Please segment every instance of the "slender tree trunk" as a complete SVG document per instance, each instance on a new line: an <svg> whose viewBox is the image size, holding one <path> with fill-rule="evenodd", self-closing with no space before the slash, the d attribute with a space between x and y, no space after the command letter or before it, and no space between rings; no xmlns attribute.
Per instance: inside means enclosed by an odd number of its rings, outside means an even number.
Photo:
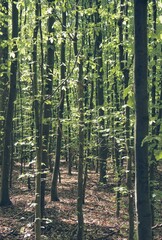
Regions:
<svg viewBox="0 0 162 240"><path fill-rule="evenodd" d="M72 157L71 142L71 127L69 123L68 125L68 145L67 149L68 159L68 175L72 175ZM71 112L70 108L69 95L69 91L67 86L66 89L66 97L67 109L68 119L70 119L70 112Z"/></svg>
<svg viewBox="0 0 162 240"><path fill-rule="evenodd" d="M79 115L80 113L79 122L79 155L78 174L78 192L77 205L78 221L78 225L77 240L83 240L84 227L83 212L83 189L83 170L84 152L84 130L83 132L84 124L84 111L83 102L84 96L83 77L83 61L82 59L80 60L79 69L78 90L79 108Z"/></svg>
<svg viewBox="0 0 162 240"><path fill-rule="evenodd" d="M119 118L117 114L114 114L115 110L118 114L120 110L120 99L119 92L118 81L116 73L114 75L113 91L112 100L113 106L112 115L114 115L112 118L113 137L113 149L114 163L116 172L115 173L117 178L117 182L116 201L116 216L119 217L120 213L120 207L121 195L120 191L121 181L121 165L119 149L119 145L117 141L117 138L119 138L119 132L115 130L119 128ZM115 48L114 57L114 67L116 67L117 63L117 57L116 50ZM117 2L118 1L114 0L114 8L113 13L116 14L117 14ZM117 21L115 21L114 33L114 37L116 37L117 33L116 31L117 27ZM121 56L122 52L120 52L120 54L119 59ZM120 44L119 46L119 50L121 48Z"/></svg>
<svg viewBox="0 0 162 240"><path fill-rule="evenodd" d="M39 168L41 163L41 191L40 189L41 197L40 195L41 201L41 217L42 219L44 214L45 200L45 183L46 173L44 173L44 172L47 167L47 159L43 159L46 161L42 161L43 154L41 153L45 152L43 150L43 141L45 138L45 136L43 136L43 120L44 102L44 93L46 89L44 91L45 86L44 79L44 56L43 43L43 39L42 20L42 15L41 2L42 1L38 0L39 8L39 23L40 41L40 72L41 84L41 88L40 107L40 114L39 118L40 124L39 122L40 132L39 139L40 143L39 148L39 159L40 163L36 166L39 166ZM46 152L48 152L48 147L47 150Z"/></svg>
<svg viewBox="0 0 162 240"><path fill-rule="evenodd" d="M1 128L0 135L0 148L3 149L4 128L5 117L6 111L6 100L8 96L8 92L7 85L9 79L8 78L8 73L7 75L8 69L8 25L8 1L2 1L1 5L0 3L1 13L1 32L2 34L0 36L0 72L1 76L0 87L0 130ZM2 164L3 152L3 150L1 150L0 153L0 164Z"/></svg>
<svg viewBox="0 0 162 240"><path fill-rule="evenodd" d="M129 218L129 240L132 240L134 237L134 199L133 195L132 176L132 158L130 150L130 109L127 105L128 100L128 96L126 96L125 101L126 108L125 109L125 120L126 122L125 127L126 135L125 133L126 143L126 152L128 160L127 165L127 182L128 194L129 204L128 208ZM128 4L124 5L125 1L124 0L120 0L120 18L118 22L119 30L119 58L120 70L122 71L124 78L124 87L127 88L129 83L129 76L128 57L128 53L126 50L124 51L123 41L124 37L123 32L124 10L125 10L127 18L128 16ZM125 37L125 38L128 42L128 28L126 24Z"/></svg>
<svg viewBox="0 0 162 240"><path fill-rule="evenodd" d="M157 118L156 117L156 76L157 68L156 70L157 58L156 52L157 44L157 40L155 36L153 40L153 48L155 53L153 57L154 64L152 68L152 87L151 91L152 103L152 112L151 114L153 119ZM154 199L153 195L154 191L154 186L156 167L157 163L154 155L154 150L157 149L157 143L156 140L153 144L151 156L150 173L150 191L151 201L152 219L152 224L154 227ZM157 11L156 0L152 0L153 22L153 31L156 37L157 20ZM155 136L156 134L156 125L153 120L152 127L152 136Z"/></svg>
<svg viewBox="0 0 162 240"><path fill-rule="evenodd" d="M79 55L78 48L78 32L79 14L79 10L78 8L79 0L76 0L76 8L75 23L75 27L74 46L74 52L76 59L77 57L79 58L79 62L78 66L79 70L78 85L78 100L79 106L78 104L79 112L79 154L78 173L78 189L77 208L78 227L77 232L77 240L83 240L84 236L83 237L84 231L84 227L83 208L83 171L84 151L84 107L83 109L84 101L84 95L83 76L83 59L82 57L83 51L81 50ZM83 46L83 35L82 37L82 48Z"/></svg>
<svg viewBox="0 0 162 240"><path fill-rule="evenodd" d="M46 69L47 75L46 80L44 86L44 98L45 96L44 103L44 114L43 119L44 117L42 128L43 139L42 146L42 173L43 171L41 178L42 178L41 183L41 207L42 205L41 213L42 217L43 217L45 201L45 191L46 179L46 175L45 171L47 170L49 163L49 131L51 127L52 107L51 97L52 97L53 74L54 62L54 43L50 40L51 36L51 34L54 34L54 29L53 25L55 21L54 15L52 10L52 14L49 16L47 26L48 24L48 31L47 50L47 65ZM48 6L51 7L51 0L48 1Z"/></svg>
<svg viewBox="0 0 162 240"><path fill-rule="evenodd" d="M61 151L62 133L62 122L64 107L65 91L62 87L61 91L60 102L58 108L58 119L57 136L56 153L55 164L52 181L51 196L51 200L54 201L58 201L59 199L57 191L57 184L59 175L60 163ZM66 11L63 11L62 14L62 34L61 53L61 81L65 81L66 71L65 50L66 42L65 38L66 24Z"/></svg>
<svg viewBox="0 0 162 240"><path fill-rule="evenodd" d="M114 133L113 142L114 153L115 163L115 167L117 179L117 183L116 200L116 216L119 217L120 213L120 206L121 196L120 189L119 189L121 185L121 166L119 150L119 145L116 139L118 136L119 138L118 133L116 133L115 129L118 129L119 125L119 122L118 117L114 117L113 120L113 129ZM114 95L113 99L115 100L115 107L117 112L119 112L119 97L117 81L117 77L115 74L114 79ZM114 57L115 59L115 66L116 64L116 52Z"/></svg>
<svg viewBox="0 0 162 240"><path fill-rule="evenodd" d="M14 106L14 102L16 99L16 88L17 68L17 63L18 51L17 46L16 39L18 36L18 10L16 5L17 1L12 1L12 34L13 44L12 51L14 54L13 59L11 59L11 65L10 74L11 72L10 79L10 87L8 103L7 107L5 123L4 136L4 148L3 155L2 170L1 193L0 204L1 206L6 205L10 205L11 203L9 196L9 177L11 157L11 151L10 153L11 147L11 136L13 128L13 118Z"/></svg>
<svg viewBox="0 0 162 240"><path fill-rule="evenodd" d="M38 77L37 56L37 39L39 27L40 7L40 5L39 0L36 1L35 10L35 24L33 36L33 87L34 107L35 128L36 130L36 168L35 189L35 201L36 205L35 210L35 238L36 240L40 240L41 236L41 167L42 147L42 123L41 119L42 117L41 112L41 108L40 106L42 103L39 104L38 95Z"/></svg>
<svg viewBox="0 0 162 240"><path fill-rule="evenodd" d="M72 133L71 128L70 121L69 121L71 117L71 109L70 105L69 88L67 84L67 80L65 84L66 88L66 97L67 111L68 123L69 123L67 127L68 136L67 139L67 143L68 147L67 148L68 164L68 175L71 175L72 173L72 163L73 165L72 156L72 149L71 142L72 144L71 135L71 131ZM71 51L72 45L70 42L69 57L68 61L69 63L67 69L68 67L68 74L70 71L69 67L70 68L71 55L72 49Z"/></svg>
<svg viewBox="0 0 162 240"><path fill-rule="evenodd" d="M96 14L96 23L99 27L99 29L96 35L96 43L95 41L96 49L96 55L97 61L96 59L97 68L96 91L97 91L96 98L96 106L99 107L99 116L100 120L99 125L99 151L100 171L100 177L99 181L103 183L106 183L106 169L107 149L107 145L105 137L103 135L105 126L104 119L104 109L103 111L104 103L104 87L103 72L102 53L102 36L101 21L101 17L99 11L101 5L101 1L100 0L96 0L97 11Z"/></svg>
<svg viewBox="0 0 162 240"><path fill-rule="evenodd" d="M148 134L148 123L149 119L148 110L148 102L147 79L147 0L134 0L134 8L135 30L135 70L134 74L135 82L135 102L136 106L135 135L135 166L136 174L135 178L136 184L136 200L137 222L137 226L138 240L152 240L152 233L151 228L152 224L151 215L151 210L149 190L148 162L148 146L147 142L142 142Z"/></svg>

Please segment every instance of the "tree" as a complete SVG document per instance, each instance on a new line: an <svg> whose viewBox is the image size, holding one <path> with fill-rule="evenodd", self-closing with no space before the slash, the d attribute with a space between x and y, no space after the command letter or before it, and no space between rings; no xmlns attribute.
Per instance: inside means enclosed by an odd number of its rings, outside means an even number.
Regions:
<svg viewBox="0 0 162 240"><path fill-rule="evenodd" d="M155 52L153 58L154 65L152 67L152 83L151 96L152 106L151 115L152 119L155 119L157 110L156 107L156 84L157 78L156 80L157 70L157 57L156 53L157 45L157 41L156 36L155 38L157 31L157 9L156 0L154 0L152 1L153 23L153 32L155 36L154 35L153 38L153 52ZM151 201L152 219L152 225L154 225L154 218L155 204L153 195L154 193L154 183L155 179L156 165L157 165L155 157L154 152L157 148L157 141L155 140L153 140L151 157L150 172L150 191ZM154 121L153 120L152 127L152 136L158 135L160 133L158 133L156 125Z"/></svg>
<svg viewBox="0 0 162 240"><path fill-rule="evenodd" d="M44 119L42 129L43 138L42 149L42 171L47 170L47 169L49 162L49 133L51 125L52 109L52 104L51 97L52 99L53 79L54 58L54 41L50 40L54 38L55 37L51 34L54 34L54 29L53 25L55 21L54 12L54 7L51 3L54 1L48 0L48 7L52 7L52 12L53 13L49 14L47 25L48 25L48 30L47 51L47 65L46 69L47 75L44 88L45 101L44 104ZM45 185L46 173L42 174L41 189L41 194L42 210L42 214L43 216L44 207L45 189Z"/></svg>
<svg viewBox="0 0 162 240"><path fill-rule="evenodd" d="M27 185L28 189L35 189L36 204L35 213L35 227L36 239L41 238L41 223L45 224L43 216L46 216L45 199L46 190L50 187L47 184L50 177L48 170L49 165L51 170L54 162L53 176L51 190L51 200L59 200L58 191L58 185L59 171L67 164L69 176L74 171L78 173L77 195L76 199L77 205L76 213L78 222L77 231L77 239L83 239L86 233L84 226L83 204L88 204L86 182L89 187L90 176L96 174L102 184L98 185L101 197L113 187L112 194L116 195L116 217L119 217L126 202L127 209L126 213L129 217L129 234L128 239L132 240L134 236L134 188L134 151L136 147L136 192L138 219L139 223L138 230L140 238L144 230L148 234L150 230L150 216L149 208L151 199L152 220L153 230L157 225L157 210L160 204L160 196L159 189L161 185L157 183L159 177L162 152L161 142L162 96L161 31L162 15L162 6L160 1L152 0L148 1L148 44L146 28L147 1L134 1L116 0L83 0L61 1L55 0L39 1L12 1L2 0L0 4L0 129L0 150L3 156L1 197L7 195L1 205L10 204L8 181L15 180L15 167L20 172L23 183ZM133 12L135 7L135 25L135 52L133 49L134 33ZM135 148L133 147L134 139L135 107L136 107L136 129ZM134 69L133 65L134 55L135 54L135 83L133 86ZM18 37L15 32L18 23L19 28ZM134 103L134 85L135 85L136 105ZM150 114L150 119L148 128L148 114ZM147 89L151 94L147 96ZM75 174L67 178L74 178Z"/></svg>
<svg viewBox="0 0 162 240"><path fill-rule="evenodd" d="M35 189L35 204L36 202L35 211L35 240L39 240L41 236L41 173L42 153L42 91L41 94L41 101L39 96L38 87L38 58L37 56L38 50L37 46L38 32L40 25L40 13L41 9L40 1L36 0L35 5L35 24L33 34L33 50L32 55L33 59L33 93L34 103L33 101L34 109L35 130L36 132L36 168Z"/></svg>
<svg viewBox="0 0 162 240"><path fill-rule="evenodd" d="M7 83L8 81L8 1L2 1L1 5L0 3L1 13L1 23L0 30L2 34L0 36L0 57L1 55L0 62L0 74L1 78L0 85L0 116L1 114L0 121L0 130L1 128L0 135L0 143L1 149L4 147L3 146L3 140L4 126L4 122L6 106L6 99L8 95ZM3 152L2 150L1 150L0 155L0 164L2 164Z"/></svg>
<svg viewBox="0 0 162 240"><path fill-rule="evenodd" d="M74 46L74 50L75 58L79 57L78 70L79 70L78 75L78 100L79 120L79 153L78 174L78 186L77 207L77 213L78 223L77 236L77 240L82 240L84 236L83 237L84 232L84 228L83 207L83 174L84 154L84 110L83 105L84 107L84 100L83 102L84 97L83 76L83 53L84 37L85 36L81 35L81 49L82 50L78 51L79 38L78 40L79 19L79 0L76 0L76 4L75 25L75 29Z"/></svg>
<svg viewBox="0 0 162 240"><path fill-rule="evenodd" d="M65 92L64 87L63 89L64 83L62 87L61 86L60 102L58 108L58 119L57 134L56 153L55 161L55 165L53 173L52 183L51 194L51 200L53 201L57 201L59 200L57 192L57 185L59 173L60 163L61 152L62 136L62 122L61 122L63 117L64 107ZM61 81L64 82L65 80L66 74L66 70L65 51L66 41L65 37L66 25L66 12L67 11L63 10L62 15L62 33L61 52L61 60L60 69Z"/></svg>
<svg viewBox="0 0 162 240"><path fill-rule="evenodd" d="M126 147L127 161L127 184L129 200L129 205L128 209L129 213L129 240L132 240L134 235L134 203L132 177L132 159L130 145L130 139L131 135L130 134L130 108L127 104L128 102L128 95L126 95L125 100L125 129ZM130 80L129 78L129 74L128 57L128 52L127 48L125 51L124 46L124 29L123 25L124 17L124 10L127 18L128 16L128 2L125 6L124 2L126 1L122 0L120 2L120 17L118 21L119 31L119 59L120 69L123 74L124 78L123 84L125 89L127 89L129 85ZM126 21L125 38L126 41L128 41L128 21Z"/></svg>
<svg viewBox="0 0 162 240"><path fill-rule="evenodd" d="M148 134L148 122L149 120L148 109L147 72L147 0L134 0L134 10L135 32L135 67L134 71L135 89L135 109L136 113L135 126L135 164L136 174L135 178L136 184L136 202L137 220L138 226L137 224L138 240L145 240L143 239L152 240L152 236L151 225L152 227L151 218L151 212L149 192L149 186L148 163L148 144L145 140Z"/></svg>
<svg viewBox="0 0 162 240"><path fill-rule="evenodd" d="M4 143L3 148L4 148L3 152L2 171L1 189L0 200L0 205L2 206L6 205L10 205L11 203L9 196L9 174L10 166L11 158L10 160L11 152L11 136L13 128L13 120L14 106L14 102L16 99L16 88L17 70L17 66L18 58L17 60L18 54L17 44L18 30L18 10L16 5L17 1L12 1L12 38L13 42L12 51L12 55L10 73L10 85L9 96L7 106L5 123L4 134Z"/></svg>
<svg viewBox="0 0 162 240"><path fill-rule="evenodd" d="M99 152L100 172L100 177L99 181L103 183L106 183L106 170L107 150L107 145L106 140L104 136L105 123L104 122L104 81L103 77L102 48L102 37L101 18L100 13L99 13L101 5L101 1L100 0L96 0L97 11L96 14L96 25L98 25L97 31L96 34L96 39L95 43L96 51L96 56L95 56L97 60L96 61L97 76L96 81L96 107L99 108Z"/></svg>

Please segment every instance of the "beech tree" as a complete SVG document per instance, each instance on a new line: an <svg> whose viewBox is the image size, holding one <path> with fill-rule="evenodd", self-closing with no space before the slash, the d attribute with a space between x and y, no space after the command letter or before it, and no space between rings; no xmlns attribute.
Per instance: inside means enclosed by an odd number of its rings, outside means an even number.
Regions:
<svg viewBox="0 0 162 240"><path fill-rule="evenodd" d="M78 38L79 24L79 0L76 0L75 5L76 3L75 25L74 50L75 58L79 58L78 69L78 81L77 85L78 89L78 100L79 120L79 134L78 132L79 138L79 152L78 173L78 185L77 206L77 215L78 221L77 236L77 240L82 240L84 237L84 228L83 207L83 174L84 154L84 111L83 106L84 100L83 102L84 97L83 76L83 53L84 37L85 36L81 35L81 39ZM80 51L78 50L79 40L81 41L81 49Z"/></svg>
<svg viewBox="0 0 162 240"><path fill-rule="evenodd" d="M18 54L17 44L18 30L18 10L16 6L17 1L12 1L12 39L13 41L11 61L10 76L10 85L8 101L7 105L5 122L4 133L3 153L2 166L1 190L0 197L0 204L1 206L6 205L10 205L11 203L9 196L9 179L11 156L11 139L13 127L13 120L14 106L14 102L16 99L16 86L17 72L17 68L18 58L17 60ZM7 7L7 5L4 6Z"/></svg>
<svg viewBox="0 0 162 240"><path fill-rule="evenodd" d="M124 100L125 102L125 133L126 145L127 165L127 184L129 199L129 208L128 206L129 212L129 240L133 239L134 233L134 199L132 179L132 161L133 157L131 156L132 152L130 148L131 143L130 138L131 137L130 130L130 107L127 105L128 101L128 95L126 95ZM124 29L124 24L123 26L124 18L128 17L128 7L129 9L128 3L124 4L125 2L126 1L122 0L120 2L120 17L118 21L119 33L119 59L120 69L122 73L124 78L123 83L125 89L128 89L130 83L130 79L129 77L130 73L129 69L132 63L128 61L129 55L128 50L124 48L124 36L127 42L129 38L128 33L128 19L126 22L126 29Z"/></svg>
<svg viewBox="0 0 162 240"><path fill-rule="evenodd" d="M8 92L7 86L8 78L8 62L7 64L8 58L8 1L2 1L0 8L1 8L1 24L0 29L1 33L0 38L0 57L1 55L0 62L0 72L1 76L0 87L0 112L1 116L0 121L0 128L1 130L0 135L0 139L1 149L2 147L2 140L3 136L4 120L6 106L6 99ZM0 157L0 162L2 162L3 153L1 150Z"/></svg>
<svg viewBox="0 0 162 240"><path fill-rule="evenodd" d="M101 17L99 12L100 10L101 5L101 1L100 0L96 0L96 5L97 9L96 16L96 20L95 22L98 27L97 26L96 35L95 46L96 56L95 54L96 62L96 69L97 73L96 84L96 106L97 110L99 108L99 134L98 133L99 141L99 153L100 171L100 177L99 181L103 183L106 183L106 172L107 146L106 139L104 135L105 124L104 117L104 109L103 111L104 105L104 84L103 71L102 44L102 32Z"/></svg>
<svg viewBox="0 0 162 240"><path fill-rule="evenodd" d="M35 25L33 31L33 39L32 37L33 43L33 49L32 53L33 61L33 70L32 74L33 76L33 83L32 81L33 87L33 98L34 112L35 128L36 148L36 167L35 188L35 204L36 202L35 211L35 238L36 240L40 239L41 235L41 183L41 173L42 153L42 90L40 95L39 96L38 79L38 55L37 57L38 51L38 33L40 25L41 8L40 1L38 0L35 3Z"/></svg>
<svg viewBox="0 0 162 240"><path fill-rule="evenodd" d="M56 153L55 162L55 166L53 172L52 184L51 193L51 200L54 201L58 201L59 199L57 191L57 185L59 173L60 165L61 150L62 142L62 122L64 109L65 91L63 87L64 85L65 87L65 83L61 86L60 98L60 102L59 105L57 109L58 113L58 119L57 134ZM65 82L66 73L66 67L65 52L66 40L65 36L66 28L66 10L63 10L62 15L62 34L61 51L60 74L60 78L61 82ZM66 5L65 3L65 7L66 9Z"/></svg>
<svg viewBox="0 0 162 240"><path fill-rule="evenodd" d="M152 78L151 97L152 106L151 115L152 119L154 119L157 117L156 114L157 111L156 106L156 85L157 77L156 79L157 69L157 56L156 52L157 48L157 39L154 35L153 39L153 43L154 55L152 56L154 63L152 67ZM152 161L150 165L150 189L151 201L152 219L152 224L154 227L154 210L155 210L153 194L154 194L154 185L156 168L157 162L156 164L156 159L154 154L154 150L157 149L157 143L154 139L153 141L153 145L151 155L151 161ZM153 28L153 32L156 36L157 26L157 4L155 0L153 0L152 3L152 15L153 22L152 24ZM155 122L153 122L152 125L152 134L153 136L157 134L155 133L159 134L157 130L157 128Z"/></svg>
<svg viewBox="0 0 162 240"><path fill-rule="evenodd" d="M135 153L136 175L135 179L136 183L136 203L137 219L137 223L138 239L141 240L145 239L150 240L152 239L152 233L151 226L152 228L151 215L151 209L149 193L148 157L148 144L145 140L148 134L148 124L149 120L148 105L148 87L147 76L148 72L147 67L148 67L147 60L148 62L147 55L147 4L148 4L147 0L134 0L134 10L135 32L135 68L134 72L135 86L135 109L136 113L135 126Z"/></svg>
<svg viewBox="0 0 162 240"><path fill-rule="evenodd" d="M161 41L162 5L160 1L152 0L148 1L142 0L127 1L123 0L97 0L93 1L75 0L69 1L47 0L9 1L5 0L0 2L0 165L2 174L0 184L0 206L11 205L8 181L18 184L22 181L23 187L27 185L27 190L35 190L35 239L41 239L41 225L48 211L48 204L54 204L56 208L61 205L65 194L57 194L61 190L65 175L65 165L68 169L68 179L78 177L75 196L76 215L78 222L75 238L82 239L88 232L84 231L84 206L86 212L89 195L86 188L90 184L92 173L94 178L99 180L96 187L101 189L100 196L104 196L105 192L111 189L111 193L116 200L114 214L120 223L123 206L129 223L129 229L126 233L129 240L134 239L135 229L138 228L138 238L149 240L152 236L151 225L155 236L157 227L160 220L158 210L160 203L160 182L162 151L161 145L162 93L162 71L161 56L162 50ZM138 224L134 221L135 209ZM15 169L20 176L15 179ZM70 191L69 180L66 192ZM61 199L60 203L50 203ZM133 198L136 191L136 200ZM16 190L12 188L11 194ZM136 177L136 187L134 182Z"/></svg>
<svg viewBox="0 0 162 240"><path fill-rule="evenodd" d="M48 28L47 53L47 65L46 70L47 74L44 86L44 111L43 115L44 119L42 129L43 138L42 149L42 171L47 171L48 167L50 167L49 164L49 143L50 139L49 134L51 126L52 110L52 102L51 97L52 99L53 79L54 59L54 43L53 39L54 37L53 35L55 30L53 26L54 22L55 22L54 11L54 2L50 0L48 1L48 5L49 9L51 6L52 10L52 11L49 15L47 23ZM41 189L42 199L42 207L44 208L45 189L45 185L46 173L45 173L43 174L42 175ZM42 213L45 210L43 209Z"/></svg>

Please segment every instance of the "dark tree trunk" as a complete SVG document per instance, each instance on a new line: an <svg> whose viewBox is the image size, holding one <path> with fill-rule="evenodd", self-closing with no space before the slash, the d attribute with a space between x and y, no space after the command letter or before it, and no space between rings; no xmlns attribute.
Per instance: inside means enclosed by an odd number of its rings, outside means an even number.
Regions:
<svg viewBox="0 0 162 240"><path fill-rule="evenodd" d="M40 4L39 0L37 0L35 4L35 25L33 35L33 53L32 51L33 59L33 94L34 100L33 104L34 114L35 125L36 135L36 168L35 189L35 201L36 205L35 210L35 238L36 240L40 239L41 235L41 167L42 147L42 114L40 109L42 108L40 103L37 97L38 95L38 72L37 45L37 41L39 26L40 8Z"/></svg>
<svg viewBox="0 0 162 240"><path fill-rule="evenodd" d="M82 240L83 238L84 228L83 211L82 207L83 203L83 175L84 149L84 111L83 102L84 96L83 77L83 61L84 60L80 59L79 70L78 89L79 108L79 115L80 113L79 122L79 155L78 174L78 192L77 205L78 221L78 225L77 240Z"/></svg>
<svg viewBox="0 0 162 240"><path fill-rule="evenodd" d="M49 132L51 127L52 107L51 97L52 97L53 74L54 62L54 43L50 41L51 34L54 34L54 29L53 25L55 21L55 19L53 13L49 16L47 26L48 24L48 31L47 50L47 65L46 69L47 75L44 88L44 98L45 96L44 105L44 114L43 118L44 118L42 129L43 138L42 147L42 172L46 171L49 166ZM43 217L44 207L45 192L46 178L46 173L42 173L41 188L41 204L42 208L41 211ZM48 2L50 8L51 0L48 1Z"/></svg>
<svg viewBox="0 0 162 240"><path fill-rule="evenodd" d="M67 151L68 167L68 175L71 175L72 173L72 166L73 162L72 155L72 149L71 142L72 144L71 135L71 127L70 123L69 123L67 127L68 136L67 139ZM66 96L67 112L68 122L70 122L69 120L71 119L71 110L70 101L70 97L69 92L70 94L69 88L66 80L65 84L66 88ZM67 69L68 67L68 74L70 71L70 65L72 48L72 44L70 42L69 56L68 61L69 63Z"/></svg>
<svg viewBox="0 0 162 240"><path fill-rule="evenodd" d="M14 106L14 102L16 99L16 88L17 68L17 63L18 51L17 46L16 39L18 36L18 10L16 5L17 1L12 1L12 33L13 45L12 50L14 54L14 56L12 60L11 58L10 81L10 88L8 102L6 114L5 124L4 135L4 147L3 154L2 171L1 194L0 205L2 206L6 205L10 205L11 203L9 196L9 174L10 170L11 154L11 137L13 126L13 118Z"/></svg>
<svg viewBox="0 0 162 240"><path fill-rule="evenodd" d="M1 13L1 30L2 34L0 36L0 73L1 75L0 88L0 130L1 128L0 135L0 150L1 148L0 155L0 165L2 164L3 152L3 147L4 127L4 122L6 110L6 104L8 96L8 91L7 84L9 79L8 78L8 41L8 1L2 1L1 5L0 3Z"/></svg>
<svg viewBox="0 0 162 240"><path fill-rule="evenodd" d="M157 143L155 140L153 143L151 156L150 173L150 191L151 201L152 219L152 225L154 226L154 204L154 199L153 195L154 191L154 183L155 179L156 165L157 165L156 160L154 154L155 149L157 149ZM152 111L151 116L152 114L152 119L155 119L157 111L156 110L156 76L157 68L156 70L157 58L156 52L157 44L157 40L155 36L153 40L153 48L155 53L153 57L154 64L152 68L152 87L151 91L152 103ZM157 12L156 0L152 0L153 22L153 31L156 37ZM156 125L154 121L152 124L152 136L155 136L156 134Z"/></svg>
<svg viewBox="0 0 162 240"><path fill-rule="evenodd" d="M107 149L107 145L105 137L103 135L105 126L104 117L104 109L103 111L104 103L104 87L103 72L102 53L102 36L101 21L101 17L99 11L101 5L101 1L100 0L96 0L97 11L96 14L96 23L99 27L99 29L97 33L96 34L96 43L95 41L96 49L96 55L97 61L96 59L97 69L96 89L97 92L96 97L96 104L98 108L99 106L99 118L101 119L99 123L99 135L98 133L99 139L99 151L100 171L100 177L99 181L103 183L106 183L106 169Z"/></svg>
<svg viewBox="0 0 162 240"><path fill-rule="evenodd" d="M78 86L78 100L79 120L79 154L78 173L78 188L77 207L77 217L78 221L77 232L77 240L83 240L84 231L84 227L83 208L83 174L84 154L84 106L84 94L83 75L83 61L82 54L83 56L83 51L81 50L79 56L78 47L78 30L79 16L79 12L78 8L79 0L76 0L76 6L75 25L75 29L74 46L74 50L75 58L79 58L78 69L79 69ZM82 48L83 46L83 35L81 40Z"/></svg>
<svg viewBox="0 0 162 240"><path fill-rule="evenodd" d="M148 109L147 73L147 0L135 0L134 3L135 34L135 68L134 72L135 84L135 102L136 106L135 135L135 167L136 173L135 177L136 185L136 202L137 220L138 226L137 224L138 240L152 240L152 233L151 229L152 225L150 200L149 187L148 164L148 146L147 142L142 142L148 134L148 124L149 120Z"/></svg>
<svg viewBox="0 0 162 240"><path fill-rule="evenodd" d="M60 163L61 150L62 134L62 122L64 107L65 91L62 87L61 91L60 102L58 108L58 120L57 135L56 154L55 160L55 164L52 181L51 194L51 200L54 201L58 201L59 199L57 191L57 184L59 175ZM65 81L66 73L65 51L66 41L65 37L66 25L66 11L63 11L62 14L62 34L61 53L61 81Z"/></svg>
<svg viewBox="0 0 162 240"><path fill-rule="evenodd" d="M113 129L114 133L113 140L114 156L115 160L115 167L117 178L117 183L116 200L116 216L119 217L120 213L120 208L121 194L119 189L121 184L121 164L119 150L119 145L116 139L117 138L119 134L117 133L115 133L115 129L118 129L119 127L119 121L118 117L113 117ZM114 97L113 97L115 104L116 111L119 112L119 95L117 81L117 77L115 74L114 79ZM114 57L115 59L115 66L116 64L116 52Z"/></svg>

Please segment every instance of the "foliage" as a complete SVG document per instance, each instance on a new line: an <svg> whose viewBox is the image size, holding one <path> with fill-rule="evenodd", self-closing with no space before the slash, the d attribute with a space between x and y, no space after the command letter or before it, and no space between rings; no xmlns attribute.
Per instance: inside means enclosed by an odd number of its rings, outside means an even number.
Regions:
<svg viewBox="0 0 162 240"><path fill-rule="evenodd" d="M18 54L17 86L16 84L17 95L14 104L14 111L11 150L12 165L19 163L21 167L20 178L32 179L30 168L35 169L35 163L38 147L37 143L38 139L34 108L34 103L38 102L38 113L41 124L49 126L48 150L47 148L48 164L52 167L55 161L54 156L56 152L57 126L59 120L62 125L61 157L73 160L73 166L78 164L79 140L79 130L81 126L84 133L84 165L88 164L88 169L98 172L100 168L99 146L105 139L107 150L107 169L111 164L116 180L115 191L123 196L128 192L125 173L131 171L127 169L130 153L134 158L134 127L135 119L134 84L133 80L134 74L134 32L133 5L132 1L125 1L121 7L120 1L79 1L76 7L77 1L45 1L41 1L41 14L37 20L41 23L42 32L38 31L37 39L34 39L35 19L35 1L29 0L25 1L19 0L16 5L19 12L19 36L15 39L11 39L12 26L11 21L12 13L11 4L9 0L9 14L7 18L1 2L0 7L0 54L7 46L9 50L7 63L0 60L0 77L3 78L4 72L10 77L10 67L16 56L13 48L16 41ZM162 77L161 56L162 4L156 0L157 9L156 32L154 28L153 9L153 1L148 2L148 82L150 123L148 136L143 140L142 147L146 142L149 146L150 166L154 155L157 166L161 164L162 157L161 142L161 107L162 95L161 91ZM0 145L2 150L6 107L2 104L5 95L5 105L8 98L9 83L0 83ZM52 88L52 95L46 94L47 67L47 50L51 47L54 51L54 68L51 74L53 79ZM66 43L66 78L61 80L61 44L64 39ZM78 87L79 66L83 59L83 78L84 96L78 99ZM63 116L59 119L59 110L61 91L65 92L65 98ZM79 110L84 112L84 123L79 124L79 117L78 104L82 99L84 106ZM33 80L35 63L37 68L37 93L35 94ZM52 117L44 117L44 105L51 106ZM48 32L47 22L52 15L55 19L52 28L53 32ZM3 29L7 19L9 39L3 39ZM98 104L98 92L103 87L103 105ZM62 29L62 12L66 12L66 32ZM37 62L33 63L33 47L35 43L37 50ZM75 20L77 10L79 15L78 29L76 29ZM128 84L125 84L125 69L129 72ZM97 48L97 38L102 32L102 40ZM98 80L102 72L103 83L98 87ZM74 48L77 39L78 53L75 57ZM101 50L102 52L102 65L98 69ZM155 102L152 93L155 86ZM123 58L121 61L121 47L123 51ZM121 32L120 23L122 27L122 40L120 36ZM97 10L97 2L100 2L100 6ZM151 114L155 108L155 115ZM129 131L129 145L127 139ZM129 128L126 127L129 119ZM52 156L52 161L50 164L50 156ZM109 180L108 173L105 178ZM156 193L156 198L161 198ZM42 136L42 142L46 137ZM48 176L49 172L44 171ZM132 167L134 172L134 163Z"/></svg>

